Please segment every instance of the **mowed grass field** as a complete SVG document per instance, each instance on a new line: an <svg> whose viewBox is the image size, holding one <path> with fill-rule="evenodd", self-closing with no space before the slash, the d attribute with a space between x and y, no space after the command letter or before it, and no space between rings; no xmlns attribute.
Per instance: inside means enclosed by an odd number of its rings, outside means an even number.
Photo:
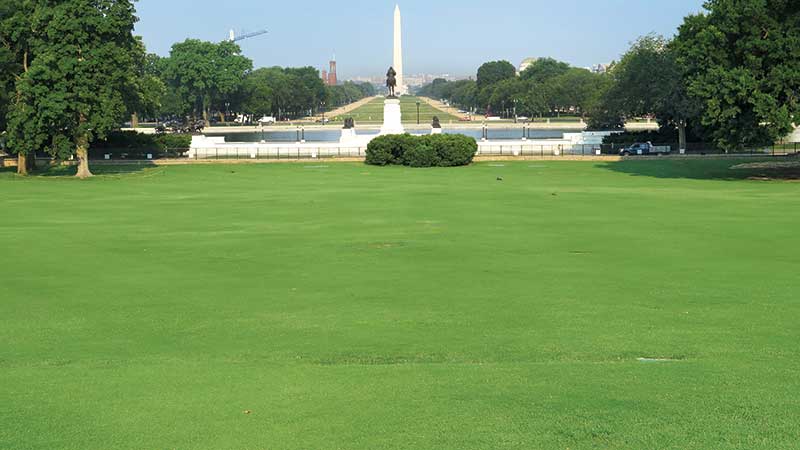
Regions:
<svg viewBox="0 0 800 450"><path fill-rule="evenodd" d="M479 163L465 168L437 169L378 168L346 163L180 166L143 169L95 168L102 175L88 181L41 176L22 179L8 172L0 172L0 449L791 449L800 447L800 232L800 183L747 180L751 173L728 169L735 161L676 161Z"/></svg>
<svg viewBox="0 0 800 450"><path fill-rule="evenodd" d="M412 96L400 96L401 110L403 123L416 124L417 120L417 111L416 102L420 101L420 124L430 124L434 116L438 116L442 124L453 122L458 122L458 118L438 109L437 109L426 103L422 99ZM356 123L383 123L384 97L377 97L370 102L344 115L337 116L337 120L342 121L347 117L352 117Z"/></svg>

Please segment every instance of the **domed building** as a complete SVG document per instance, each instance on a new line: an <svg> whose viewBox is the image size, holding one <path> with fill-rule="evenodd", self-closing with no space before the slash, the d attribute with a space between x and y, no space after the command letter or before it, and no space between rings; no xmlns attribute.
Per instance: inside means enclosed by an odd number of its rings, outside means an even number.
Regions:
<svg viewBox="0 0 800 450"><path fill-rule="evenodd" d="M520 74L526 69L539 59L540 58L532 57L528 57L530 58L525 58L520 64L518 70L518 74Z"/></svg>

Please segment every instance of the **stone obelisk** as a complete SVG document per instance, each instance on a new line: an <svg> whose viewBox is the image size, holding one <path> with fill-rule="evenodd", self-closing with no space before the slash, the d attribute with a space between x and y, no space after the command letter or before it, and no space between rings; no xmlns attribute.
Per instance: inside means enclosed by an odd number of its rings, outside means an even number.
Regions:
<svg viewBox="0 0 800 450"><path fill-rule="evenodd" d="M394 68L397 73L397 84L396 91L398 96L401 95L407 94L407 89L404 83L403 61L402 42L402 20L399 5L396 5L394 13L394 42L393 65Z"/></svg>
<svg viewBox="0 0 800 450"><path fill-rule="evenodd" d="M394 14L394 43L393 66L396 85L394 91L394 96L386 98L384 102L384 121L380 133L381 135L392 134L402 134L405 132L402 122L401 102L399 96L407 93L403 80L402 43L401 16L399 6L397 4ZM391 71L387 75L387 86L390 84L389 78Z"/></svg>

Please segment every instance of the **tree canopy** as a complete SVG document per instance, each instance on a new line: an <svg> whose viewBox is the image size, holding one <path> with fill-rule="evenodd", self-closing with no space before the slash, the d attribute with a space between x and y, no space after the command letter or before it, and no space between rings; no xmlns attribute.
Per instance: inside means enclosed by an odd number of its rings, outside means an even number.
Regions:
<svg viewBox="0 0 800 450"><path fill-rule="evenodd" d="M235 43L227 41L216 43L202 41L194 39L187 40L173 45L169 57L164 60L162 70L163 76L172 91L175 109L195 117L202 116L207 123L211 109L215 106L220 110L224 110L224 103L229 102L240 89L247 74L252 68L252 61L241 55L241 49Z"/></svg>
<svg viewBox="0 0 800 450"><path fill-rule="evenodd" d="M483 89L503 80L516 78L516 70L512 64L507 61L493 61L485 63L478 69L477 76L477 85L479 89Z"/></svg>
<svg viewBox="0 0 800 450"><path fill-rule="evenodd" d="M567 73L570 69L570 65L552 58L540 58L536 60L520 74L520 77L525 80L531 80L537 83L544 83L554 78Z"/></svg>
<svg viewBox="0 0 800 450"><path fill-rule="evenodd" d="M419 95L447 100L466 109L482 109L487 113L499 112L506 115L515 110L518 115L534 116L567 112L584 115L596 108L609 84L606 76L593 73L585 69L571 67L566 63L547 58L538 60L518 77L511 63L503 61L485 63L478 71L478 81L464 80L454 82L438 79L419 90Z"/></svg>
<svg viewBox="0 0 800 450"><path fill-rule="evenodd" d="M685 71L688 94L701 103L701 122L717 145L726 149L736 149L744 146L770 143L787 135L793 129L792 124L800 122L800 10L798 2L790 0L710 0L705 5L706 11L686 18L674 43L677 64Z"/></svg>
<svg viewBox="0 0 800 450"><path fill-rule="evenodd" d="M136 96L135 59L140 48L132 33L136 19L132 2L127 0L65 0L57 2L21 2L20 7L28 7L30 28L18 28L20 32L29 30L27 42L28 70L22 73L16 83L17 99L11 106L8 125L9 145L13 151L27 154L42 148L62 159L77 153L79 163L78 177L91 177L88 165L88 146L93 139L105 137L107 133L116 128L129 109L128 101Z"/></svg>

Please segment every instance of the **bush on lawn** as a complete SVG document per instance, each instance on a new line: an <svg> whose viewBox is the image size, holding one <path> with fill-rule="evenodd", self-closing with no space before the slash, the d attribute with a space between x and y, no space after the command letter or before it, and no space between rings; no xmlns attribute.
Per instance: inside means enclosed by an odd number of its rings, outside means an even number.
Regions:
<svg viewBox="0 0 800 450"><path fill-rule="evenodd" d="M366 153L366 163L373 165L404 165L414 167L429 167L438 166L445 167L467 165L471 163L478 149L477 142L472 138L462 135L444 135L414 136L405 134L380 136L374 139L369 143Z"/></svg>
<svg viewBox="0 0 800 450"><path fill-rule="evenodd" d="M432 167L440 165L440 160L434 148L427 144L424 144L412 147L405 152L403 164L412 167Z"/></svg>
<svg viewBox="0 0 800 450"><path fill-rule="evenodd" d="M471 163L478 149L477 142L472 138L464 135L456 134L453 135L442 134L421 137L435 151L439 161L436 165L444 167L469 165Z"/></svg>
<svg viewBox="0 0 800 450"><path fill-rule="evenodd" d="M401 135L388 135L380 136L372 140L368 145L366 153L366 164L377 165L403 164L406 151L416 145L415 137L407 134Z"/></svg>

